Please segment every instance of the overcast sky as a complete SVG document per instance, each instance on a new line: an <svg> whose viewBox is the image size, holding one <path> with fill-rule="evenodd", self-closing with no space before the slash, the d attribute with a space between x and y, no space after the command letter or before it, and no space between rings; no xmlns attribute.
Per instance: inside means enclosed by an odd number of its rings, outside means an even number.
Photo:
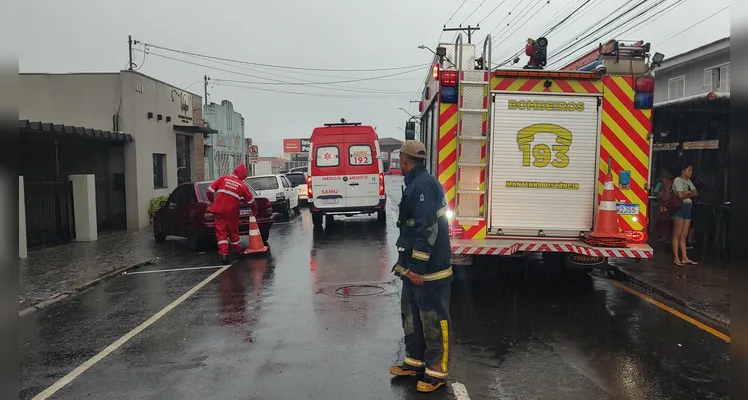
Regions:
<svg viewBox="0 0 748 400"><path fill-rule="evenodd" d="M532 0L526 15L519 19L528 0L434 0L388 0L368 1L332 0L297 1L281 0L267 2L239 0L167 1L38 0L22 2L20 72L96 72L121 70L127 67L127 34L140 41L200 54L259 63L306 68L349 70L396 68L424 64L421 68L383 70L375 72L339 72L278 69L208 60L151 48L143 64L143 52L135 52L135 61L143 73L196 93L202 93L202 75L211 76L210 101L230 100L246 120L246 135L259 144L262 157L282 154L282 138L307 138L314 127L343 118L375 126L380 137L404 138L401 130L408 116L399 107L417 112L417 105L408 102L419 97L433 55L416 47L423 44L434 49L444 23L459 9L448 25L483 23L472 41L481 45L486 35L493 30L495 61L521 49L527 37L536 37L551 19L565 9L587 0ZM730 0L647 0L638 10L663 2L655 11L679 2L676 7L617 39L641 39L653 43L653 50L670 56L730 35L730 8L680 34L678 33L730 4ZM548 36L551 51L580 35L587 26L613 12L639 3L631 0L592 0L577 15L588 12L568 26ZM343 81L399 74L379 79L333 85L299 86L270 81L313 82ZM163 58L158 54L212 67L199 66ZM443 33L441 41L454 41L454 32ZM256 83L227 83L219 80L251 81Z"/></svg>

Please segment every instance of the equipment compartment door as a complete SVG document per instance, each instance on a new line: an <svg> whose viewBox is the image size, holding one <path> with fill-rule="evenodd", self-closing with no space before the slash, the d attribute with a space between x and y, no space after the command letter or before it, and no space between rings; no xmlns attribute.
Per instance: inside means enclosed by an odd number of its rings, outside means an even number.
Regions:
<svg viewBox="0 0 748 400"><path fill-rule="evenodd" d="M560 236L575 237L582 231L588 231L592 228L595 205L596 172L599 130L598 99L593 96L556 95L548 92L540 94L496 94L494 98L493 127L491 151L492 163L490 193L491 199L491 234L500 230L507 235L537 235L540 229L548 236Z"/></svg>

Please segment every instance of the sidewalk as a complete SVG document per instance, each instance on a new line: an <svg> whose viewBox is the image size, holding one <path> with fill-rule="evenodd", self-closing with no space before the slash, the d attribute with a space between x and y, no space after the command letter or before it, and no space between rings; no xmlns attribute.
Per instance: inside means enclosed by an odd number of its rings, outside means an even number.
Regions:
<svg viewBox="0 0 748 400"><path fill-rule="evenodd" d="M42 307L62 297L66 297L133 266L151 261L156 258L165 256L183 247L180 240L169 240L165 243L155 244L151 227L135 231L123 231L104 234L95 242L77 242L29 252L28 258L19 261L19 310L26 310L22 314L32 311L29 307Z"/></svg>
<svg viewBox="0 0 748 400"><path fill-rule="evenodd" d="M638 263L631 260L618 259L610 260L610 264L618 268L625 278L636 284L665 298L687 308L704 317L720 323L729 329L730 318L729 270L724 266L700 258L697 251L689 252L692 258L700 261L700 265L679 267L672 264L672 252L663 246L658 246L655 250L655 257L650 260L644 260Z"/></svg>

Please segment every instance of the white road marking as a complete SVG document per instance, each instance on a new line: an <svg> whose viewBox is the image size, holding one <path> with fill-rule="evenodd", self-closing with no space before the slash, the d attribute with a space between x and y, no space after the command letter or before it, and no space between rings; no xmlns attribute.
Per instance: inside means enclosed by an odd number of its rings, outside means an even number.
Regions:
<svg viewBox="0 0 748 400"><path fill-rule="evenodd" d="M464 384L458 382L454 382L451 386L457 400L470 400L470 398L468 394L468 392Z"/></svg>
<svg viewBox="0 0 748 400"><path fill-rule="evenodd" d="M128 341L150 326L184 301L231 266L229 265L223 267L199 283L163 309L107 347L103 350L86 361L39 394L35 396L32 400L45 400L70 383L80 375L87 370L116 350Z"/></svg>
<svg viewBox="0 0 748 400"><path fill-rule="evenodd" d="M157 273L165 272L184 271L192 270L209 269L218 269L223 267L223 264L218 266L212 266L194 267L190 267L170 269L154 270L147 271L125 272L126 275L142 274Z"/></svg>

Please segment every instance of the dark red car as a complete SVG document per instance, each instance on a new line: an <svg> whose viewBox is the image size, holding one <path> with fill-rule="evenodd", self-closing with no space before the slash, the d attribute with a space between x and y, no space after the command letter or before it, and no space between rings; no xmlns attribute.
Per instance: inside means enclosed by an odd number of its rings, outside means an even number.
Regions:
<svg viewBox="0 0 748 400"><path fill-rule="evenodd" d="M212 214L206 211L210 204L205 193L212 181L203 181L182 184L171 193L167 201L163 202L155 214L153 222L154 228L154 237L157 242L164 242L167 236L176 236L187 237L190 249L197 251L206 246L215 245L215 222ZM263 240L266 246L270 229L273 223L272 205L267 198L257 197L255 191L250 187L251 192L257 201L258 209L257 222ZM245 204L241 206L240 223L240 235L249 235L249 220L250 206Z"/></svg>

